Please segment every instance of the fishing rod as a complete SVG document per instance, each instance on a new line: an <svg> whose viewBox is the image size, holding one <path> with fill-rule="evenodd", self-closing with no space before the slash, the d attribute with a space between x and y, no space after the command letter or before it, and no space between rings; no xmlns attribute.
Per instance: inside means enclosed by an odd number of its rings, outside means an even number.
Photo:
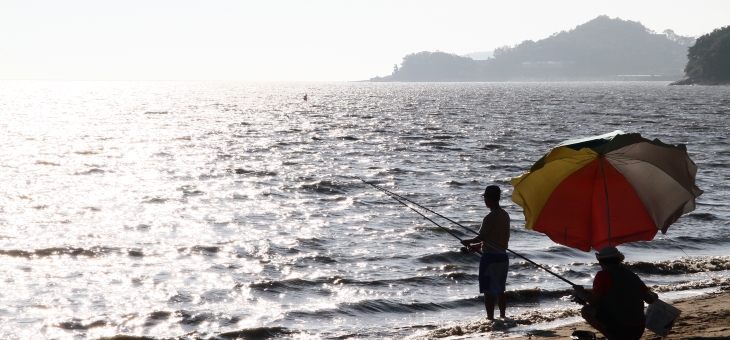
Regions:
<svg viewBox="0 0 730 340"><path fill-rule="evenodd" d="M472 229L462 225L459 223L430 209L419 204L409 199L398 194L392 192L386 189L369 182L367 182L358 176L357 178L369 185L372 186L376 189L381 191L394 198L396 197L400 199L404 200L440 217L445 219L450 222L455 224L477 235L481 235Z"/></svg>
<svg viewBox="0 0 730 340"><path fill-rule="evenodd" d="M488 243L492 246L505 250L523 259L537 267L543 270L569 284L574 287L575 284L561 276L553 272L545 267L510 249L502 246L491 240L485 238L480 234L469 228L464 226L457 222L411 200L372 183L368 182L359 177L356 177L363 182L382 192L401 203L425 218L429 219L415 209L407 205L400 200L402 199L419 207L444 219L476 234L476 238Z"/></svg>
<svg viewBox="0 0 730 340"><path fill-rule="evenodd" d="M445 231L460 241L464 241L462 239L446 228L445 228L426 216L417 210L408 205L402 201L392 196L389 197L393 198L407 208L408 208L415 212L424 218ZM482 252L478 250L474 250L481 255L483 253Z"/></svg>

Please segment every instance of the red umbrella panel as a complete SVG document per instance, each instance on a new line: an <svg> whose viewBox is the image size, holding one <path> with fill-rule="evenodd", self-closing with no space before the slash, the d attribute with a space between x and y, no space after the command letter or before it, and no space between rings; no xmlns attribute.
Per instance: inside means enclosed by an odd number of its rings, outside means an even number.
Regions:
<svg viewBox="0 0 730 340"><path fill-rule="evenodd" d="M511 180L514 190L512 200L522 206L526 220L526 228L544 233L557 243L585 251L628 242L652 240L659 229L663 232L682 215L695 210L695 199L703 192L694 184L697 168L688 156L685 145L669 145L656 140L651 141L636 134L625 134L619 130L609 134L563 142L532 166L529 172Z"/></svg>

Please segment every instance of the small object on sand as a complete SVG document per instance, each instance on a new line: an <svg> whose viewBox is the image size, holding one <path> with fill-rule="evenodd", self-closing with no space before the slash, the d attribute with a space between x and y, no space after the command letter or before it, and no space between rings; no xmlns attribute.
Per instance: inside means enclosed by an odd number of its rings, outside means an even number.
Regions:
<svg viewBox="0 0 730 340"><path fill-rule="evenodd" d="M585 330L574 330L571 335L571 339L578 340L596 340L596 335L594 332Z"/></svg>
<svg viewBox="0 0 730 340"><path fill-rule="evenodd" d="M682 314L680 310L660 300L657 300L650 304L645 313L646 319L646 328L652 331L658 335L664 337L668 335L677 319Z"/></svg>

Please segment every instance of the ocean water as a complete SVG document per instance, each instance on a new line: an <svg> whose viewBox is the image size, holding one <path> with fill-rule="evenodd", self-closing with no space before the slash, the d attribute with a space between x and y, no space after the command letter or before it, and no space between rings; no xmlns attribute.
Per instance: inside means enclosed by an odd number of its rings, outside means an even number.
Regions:
<svg viewBox="0 0 730 340"><path fill-rule="evenodd" d="M669 87L664 83L226 83L204 82L38 82L0 81L0 291L0 338L91 339L126 336L169 339L302 338L399 338L445 336L457 324L483 325L485 314L477 284L478 256L459 253L459 243L445 232L357 179L358 175L476 229L487 210L479 195L487 184L503 187L503 205L513 219L510 248L587 287L598 269L591 254L557 245L540 233L525 230L521 208L510 201L509 179L527 171L531 164L562 140L623 130L674 144L683 143L698 166L697 185L706 192L697 200L699 206L654 240L620 246L632 268L665 299L730 285L730 212L727 198L730 194L730 87ZM509 316L523 322L516 328L470 327L487 335L511 335L549 319L549 315L571 316L568 285L512 256L508 281ZM469 235L446 221L435 220L459 235Z"/></svg>

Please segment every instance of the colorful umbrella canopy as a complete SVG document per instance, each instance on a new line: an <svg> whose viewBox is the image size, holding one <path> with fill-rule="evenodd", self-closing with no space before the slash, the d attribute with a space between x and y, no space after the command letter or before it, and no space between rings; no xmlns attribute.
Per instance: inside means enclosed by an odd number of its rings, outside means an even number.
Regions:
<svg viewBox="0 0 730 340"><path fill-rule="evenodd" d="M584 251L630 242L653 239L659 229L663 232L682 215L695 210L695 199L703 193L695 184L697 167L687 154L685 145L669 145L656 140L651 141L634 133L628 134L618 130L608 134L563 142L535 163L528 172L509 181L514 187L512 200L522 207L526 220L526 228L545 233L555 242Z"/></svg>

